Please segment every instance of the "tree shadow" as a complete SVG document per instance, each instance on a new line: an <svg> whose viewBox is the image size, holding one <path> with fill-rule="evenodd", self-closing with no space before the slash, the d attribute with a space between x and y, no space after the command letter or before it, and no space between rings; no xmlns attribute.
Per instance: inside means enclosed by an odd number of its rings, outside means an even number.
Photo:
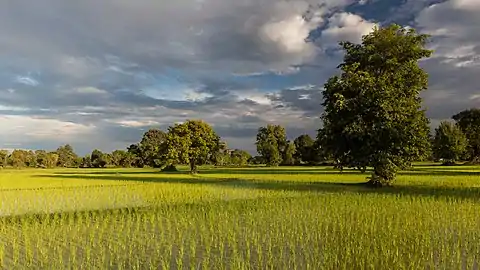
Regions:
<svg viewBox="0 0 480 270"><path fill-rule="evenodd" d="M181 171L175 172L161 172L160 169L156 170L152 169L153 170L139 171L106 171L108 170L102 171L96 171L92 172L90 171L86 171L84 172L80 170L73 172L56 172L52 174L54 175L151 175L156 173L167 174L184 174L186 173Z"/></svg>
<svg viewBox="0 0 480 270"><path fill-rule="evenodd" d="M476 187L453 187L439 186L417 185L395 185L390 187L378 188L367 187L364 183L342 183L326 181L305 182L295 181L254 180L236 178L212 178L200 176L196 176L172 177L173 178L151 176L151 177L127 175L90 175L54 174L52 175L36 175L36 177L43 178L71 179L94 180L127 181L131 181L147 183L161 183L218 186L249 189L288 191L308 192L331 193L340 193L344 194L348 193L365 194L383 194L401 196L425 196L439 198L466 199L476 200L480 201L480 188Z"/></svg>
<svg viewBox="0 0 480 270"><path fill-rule="evenodd" d="M413 168L415 169L404 171L402 171L397 174L402 175L420 175L451 176L480 176L480 171L465 171L450 169L445 169L441 168L437 169L419 168Z"/></svg>
<svg viewBox="0 0 480 270"><path fill-rule="evenodd" d="M360 175L366 176L371 174L371 168L363 173L361 171L353 169L345 169L342 171L329 167L309 167L303 168L297 167L296 169L284 167L275 168L263 167L248 167L244 168L219 168L199 169L199 174L216 175L216 174L241 175ZM465 171L465 168L460 168L456 167L448 168L437 166L437 169L421 166L397 172L398 175L419 175L464 176L480 176L480 171ZM163 172L159 169L157 170L153 169L145 171L110 171L107 169L104 171L92 171L56 172L53 174L58 175L113 175L117 176L128 175L151 175L157 173L164 175L183 175L187 173L186 171L168 172Z"/></svg>

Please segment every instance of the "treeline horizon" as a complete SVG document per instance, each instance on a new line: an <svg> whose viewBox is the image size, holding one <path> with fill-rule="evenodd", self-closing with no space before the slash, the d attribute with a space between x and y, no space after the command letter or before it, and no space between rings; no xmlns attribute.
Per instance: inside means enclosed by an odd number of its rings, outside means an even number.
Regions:
<svg viewBox="0 0 480 270"><path fill-rule="evenodd" d="M62 145L53 151L16 149L12 150L0 150L0 167L25 168L146 168L164 168L170 165L188 165L188 162L172 162L167 156L168 148L167 144L168 132L154 127L144 133L139 142L122 149L106 152L96 149L84 156L78 156L70 144ZM307 134L302 134L292 141L288 140L285 128L279 125L269 124L258 129L256 140L257 151L258 155L253 156L246 150L228 148L225 142L217 135L217 145L209 150L204 159L199 161L197 165L208 165L238 167L252 165L283 166L316 165L338 165L326 149L328 147L321 141L322 135L322 129L318 130L318 136L314 138ZM442 121L430 137L430 153L426 158L416 161L429 161L436 162L440 161L445 165L452 165L462 161L478 164L480 160L480 135L476 123L480 123L480 109L467 109L451 117L456 122ZM209 125L201 120L188 120L187 122L200 122L210 127Z"/></svg>

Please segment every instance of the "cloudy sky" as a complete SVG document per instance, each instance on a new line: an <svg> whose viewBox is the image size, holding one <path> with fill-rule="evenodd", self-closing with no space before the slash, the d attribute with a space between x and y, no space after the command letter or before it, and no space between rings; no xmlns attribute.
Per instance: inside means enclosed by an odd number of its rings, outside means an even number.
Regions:
<svg viewBox="0 0 480 270"><path fill-rule="evenodd" d="M336 43L341 40L357 41L377 24L385 25L393 22L414 27L433 36L429 46L435 50L434 57L421 63L430 72L430 89L423 94L429 117L436 123L465 108L480 107L480 0L293 0L289 1L271 0L88 0L76 1L54 0L0 0L0 148L55 149L59 144L70 143L82 155L94 148L110 151L138 141L143 132L152 127L166 128L170 124L188 119L203 119L209 122L230 146L254 151L254 137L258 127L267 123L283 124L291 138L303 133L313 134L320 127L321 101L321 88L328 77L335 73L342 56Z"/></svg>

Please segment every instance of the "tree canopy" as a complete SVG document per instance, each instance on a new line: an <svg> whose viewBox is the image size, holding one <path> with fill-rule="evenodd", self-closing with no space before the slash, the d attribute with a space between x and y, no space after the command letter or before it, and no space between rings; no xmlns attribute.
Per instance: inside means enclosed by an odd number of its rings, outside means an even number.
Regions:
<svg viewBox="0 0 480 270"><path fill-rule="evenodd" d="M294 144L296 149L295 155L295 159L299 162L310 164L314 162L315 160L315 142L309 135L305 134L301 135L294 140Z"/></svg>
<svg viewBox="0 0 480 270"><path fill-rule="evenodd" d="M284 128L278 125L266 125L268 126L259 128L257 135L256 143L257 151L263 158L267 165L272 166L277 166L282 163L285 150L287 145L286 132Z"/></svg>
<svg viewBox="0 0 480 270"><path fill-rule="evenodd" d="M471 161L476 163L480 163L480 109L476 108L472 109L465 110L457 114L452 117L456 122L466 136L468 141L468 145L467 149L468 157Z"/></svg>
<svg viewBox="0 0 480 270"><path fill-rule="evenodd" d="M416 33L415 29L406 29L396 25L383 28L377 28L371 33L363 37L361 45L343 41L340 44L345 52L344 61L338 66L342 71L341 75L330 78L325 85L323 93L325 111L322 116L323 122L323 145L341 166L358 168L363 170L368 166L374 167L374 171L369 183L376 185L387 184L393 180L397 170L409 166L411 162L425 155L428 147L429 121L421 107L420 92L428 88L428 74L418 65L418 61L431 55L432 51L424 49L429 36Z"/></svg>
<svg viewBox="0 0 480 270"><path fill-rule="evenodd" d="M162 131L158 129L151 129L145 132L139 144L139 153L143 161L143 164L152 167L159 167L163 165L162 158L163 153L165 150L166 134Z"/></svg>
<svg viewBox="0 0 480 270"><path fill-rule="evenodd" d="M197 173L197 166L202 164L209 160L215 149L217 149L220 142L220 138L215 132L210 125L203 121L199 120L189 120L181 124L176 124L168 129L166 144L166 158L171 164L180 163L185 163L189 164L191 173Z"/></svg>
<svg viewBox="0 0 480 270"><path fill-rule="evenodd" d="M55 151L58 156L58 166L61 167L68 167L70 168L79 165L75 163L77 163L78 157L74 150L72 146L68 144L61 146Z"/></svg>
<svg viewBox="0 0 480 270"><path fill-rule="evenodd" d="M468 144L466 137L460 128L456 125L446 121L442 121L435 131L435 135L433 145L433 152L434 158L438 160L442 159L444 162L444 164L453 164L460 159L465 152Z"/></svg>

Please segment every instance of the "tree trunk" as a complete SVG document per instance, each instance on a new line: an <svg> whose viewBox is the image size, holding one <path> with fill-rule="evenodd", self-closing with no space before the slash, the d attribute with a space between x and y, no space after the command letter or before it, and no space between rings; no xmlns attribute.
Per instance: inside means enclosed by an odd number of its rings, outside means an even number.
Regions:
<svg viewBox="0 0 480 270"><path fill-rule="evenodd" d="M367 186L378 188L379 187L390 186L392 181L395 179L395 169L390 166L386 166L381 164L376 166L375 166L371 177L368 178Z"/></svg>
<svg viewBox="0 0 480 270"><path fill-rule="evenodd" d="M192 174L196 174L197 172L197 167L195 162L196 161L192 159L191 161L190 159L190 173Z"/></svg>

